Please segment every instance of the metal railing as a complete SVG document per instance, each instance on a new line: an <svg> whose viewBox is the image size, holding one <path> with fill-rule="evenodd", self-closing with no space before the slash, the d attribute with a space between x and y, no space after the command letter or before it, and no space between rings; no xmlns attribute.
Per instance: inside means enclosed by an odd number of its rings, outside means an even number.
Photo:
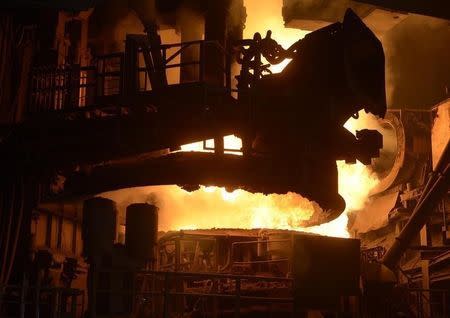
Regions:
<svg viewBox="0 0 450 318"><path fill-rule="evenodd" d="M96 58L96 79L97 87L96 96L110 96L119 95L122 93L123 83L123 75L124 53L120 52L100 56Z"/></svg>
<svg viewBox="0 0 450 318"><path fill-rule="evenodd" d="M207 70L207 56L215 56L220 58L216 60L211 58L211 66L218 70L217 74L222 74L224 78L224 85L227 89L231 89L231 55L227 52L225 48L216 41L196 40L198 41L193 41L171 44L162 45L161 47L163 60L166 70L173 68L180 68L188 66L198 66L198 81L202 82L206 80ZM187 50L191 50L199 54L199 59L186 62L172 63L176 58L181 56L181 54ZM169 50L172 50L177 49L174 53L168 55Z"/></svg>
<svg viewBox="0 0 450 318"><path fill-rule="evenodd" d="M411 288L407 287L402 290L403 294L403 298L405 303L414 314L418 318L441 318L448 317L448 304L450 300L448 290L442 289L433 289Z"/></svg>
<svg viewBox="0 0 450 318"><path fill-rule="evenodd" d="M102 271L95 274L100 275L107 273L111 275L118 275L123 274L127 279L129 288L96 288L96 299L114 298L116 303L121 301L132 305L128 314L137 315L146 312L149 316L166 318L173 317L180 317L191 314L198 314L204 317L233 316L237 317L246 312L257 312L258 308L266 313L271 312L283 313L288 316L293 314L292 279L284 278L203 273L142 271L132 273L132 285L129 284L130 273L117 271ZM94 308L98 308L98 304L91 304ZM95 317L103 317L100 313ZM106 317L109 313L103 313Z"/></svg>
<svg viewBox="0 0 450 318"><path fill-rule="evenodd" d="M80 69L78 65L62 65L60 66L42 66L33 68L31 72L30 89L28 112L31 113L36 113L51 110L61 110L65 108L76 106L76 97L79 86L75 79L80 77L75 75L80 73Z"/></svg>
<svg viewBox="0 0 450 318"><path fill-rule="evenodd" d="M64 317L77 318L81 317L85 309L85 297L84 292L78 289L69 288L51 287L29 286L23 283L21 286L15 285L0 286L0 317L5 318L24 318L31 317L60 318Z"/></svg>
<svg viewBox="0 0 450 318"><path fill-rule="evenodd" d="M361 258L363 262L371 263L376 262L380 262L386 252L386 249L382 246L377 246L375 247L361 250Z"/></svg>
<svg viewBox="0 0 450 318"><path fill-rule="evenodd" d="M116 53L97 57L93 66L81 67L77 65L45 66L34 67L31 72L30 86L27 113L32 114L55 111L69 111L84 107L92 106L101 103L100 99L104 97L120 95L122 93L123 67L123 53Z"/></svg>
<svg viewBox="0 0 450 318"><path fill-rule="evenodd" d="M40 66L33 68L30 75L30 82L28 108L28 113L33 114L52 111L70 111L81 107L96 106L112 101L109 97L119 96L123 94L124 82L124 61L126 52L120 52L96 57L93 65L82 67L78 65ZM208 81L208 67L217 69L217 74L222 75L224 79L224 89L231 92L231 57L220 44L215 41L193 41L180 43L161 45L161 52L164 68L166 75L174 69L182 69L186 67L196 67L197 77L191 81L198 82ZM152 86L147 66L143 63L143 59L138 56L136 68L137 83L138 85L136 93L143 92L148 92L152 90ZM198 51L198 60L175 62L186 50L193 50ZM173 83L179 84L179 78ZM137 53L142 55L142 49ZM208 56L220 57L215 59Z"/></svg>
<svg viewBox="0 0 450 318"><path fill-rule="evenodd" d="M292 239L264 239L262 240L233 242L231 246L231 262L232 260L231 269L244 268L250 268L254 266L263 265L269 266L274 265L278 267L277 265L283 265L284 263L286 275L291 272L292 258L288 256L292 256ZM287 250L289 255L284 255L284 257L279 257L274 259L270 258L264 259L243 261L239 261L235 260L235 251L237 246L248 245L255 245L257 250L259 245L263 245L262 252L264 254L268 253L268 246L275 243L284 243L288 246Z"/></svg>

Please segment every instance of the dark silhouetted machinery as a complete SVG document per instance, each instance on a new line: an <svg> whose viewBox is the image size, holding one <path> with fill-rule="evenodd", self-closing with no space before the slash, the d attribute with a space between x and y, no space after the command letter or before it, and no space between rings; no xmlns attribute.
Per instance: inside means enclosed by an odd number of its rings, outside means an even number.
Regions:
<svg viewBox="0 0 450 318"><path fill-rule="evenodd" d="M299 315L309 310L340 311L344 300L348 302L349 312L356 312L356 304L351 298L359 293L360 255L360 240L328 237L294 231L263 229L216 229L157 232L157 210L155 206L142 203L128 205L126 215L126 244L113 244L110 234L114 232L115 225L112 221L116 213L114 201L98 197L84 201L84 253L89 263L88 285L89 305L88 313L92 316L105 317L171 317L179 315L197 317L213 313L221 317L251 317L260 316L283 317L294 313ZM330 263L334 266L333 271L327 271Z"/></svg>
<svg viewBox="0 0 450 318"><path fill-rule="evenodd" d="M346 204L338 192L337 160L368 164L379 155L384 141L379 131L364 129L353 135L342 126L363 110L384 118L386 111L383 49L380 42L351 9L346 12L344 20L314 31L285 50L272 37L271 31L243 40L241 35L230 32L226 21L231 0L206 1L204 40L162 45L149 2L128 0L144 26L146 34L127 34L123 51L83 58L78 66L74 59L49 65L28 63L29 74L23 70L24 114L15 124L0 127L0 154L3 171L0 183L0 239L2 250L0 284L1 290L0 311L25 317L33 311L35 316L78 317L85 314L84 294L87 290L88 317L206 317L283 317L290 314L301 317L315 313L327 317L342 312L357 317L359 312L375 313L394 312L415 306L419 317L422 312L446 314L447 292L431 294L429 286L417 290L405 273L407 294L394 297L403 280L393 275L412 248L421 252L422 282L437 282L449 259L442 252L446 246L436 246L436 234L447 246L449 229L445 202L438 202L448 191L449 147L442 145L440 160L430 169L429 133L433 118L431 112L389 111L384 122L397 138L389 163L372 166L382 179L369 206L357 216L375 226L368 217L385 213L385 225L368 233L349 215L349 232L359 229L361 241L272 229L205 229L158 232L158 202L130 204L122 214L113 200L93 196L101 192L139 186L177 184L187 190L212 185L263 193L284 193L292 191L318 203L321 208L304 226L328 222L341 214ZM87 49L88 39L89 12L63 14L58 13L58 32L65 29L71 41L70 55L76 55L77 33L84 34L83 49ZM242 139L241 155L229 154L222 137L233 134ZM178 151L183 144L214 140L211 152ZM421 246L413 246L419 231L437 209L445 222L431 221L420 238ZM290 60L283 72L273 75L270 66ZM401 304L397 299L407 299L420 294L415 303ZM438 296L442 308L427 308ZM169 75L174 68L180 71L175 82ZM169 7L181 1L156 1ZM29 28L22 37L25 42L35 28ZM418 276L417 267L406 270ZM33 245L29 253L30 229ZM445 225L436 232L437 224Z"/></svg>
<svg viewBox="0 0 450 318"><path fill-rule="evenodd" d="M253 192L274 193L296 192L320 204L325 213L314 222L321 223L335 218L345 209L345 203L338 193L336 160L360 161L368 165L373 157L377 157L382 146L382 135L376 131L362 130L354 136L342 126L346 121L363 109L383 118L386 108L384 81L384 56L381 43L352 11L348 10L342 23L338 22L309 34L285 51L270 36L270 31L264 39L258 34L251 40L238 40L232 52L228 52L220 45L211 41L199 41L174 45L161 45L155 29L147 28L148 35L128 35L119 72L93 75L104 80L108 76L118 76L121 85L116 94L95 96L91 105L73 105L73 98L64 99L69 105L28 120L13 128L1 147L2 159L10 174L26 174L32 171L64 176L65 182L62 195L87 195L125 187L162 184L196 185L203 184L245 189ZM199 79L193 82L168 85L165 70L174 67L171 63L176 55L192 46L199 46ZM185 143L215 138L215 153L175 153L161 150L178 148ZM243 156L224 155L222 136L233 134L243 139ZM232 55L238 55L237 62L241 64L236 98L232 97L231 78ZM292 59L281 74L272 74L261 61L263 57L274 65L287 58ZM139 89L137 81L138 75L144 71L151 82L151 89ZM43 99L42 92L34 91L30 104L37 108L43 100L47 103L56 101ZM180 48L173 56L167 56L167 50L176 47ZM138 67L139 56L143 56L145 67Z"/></svg>

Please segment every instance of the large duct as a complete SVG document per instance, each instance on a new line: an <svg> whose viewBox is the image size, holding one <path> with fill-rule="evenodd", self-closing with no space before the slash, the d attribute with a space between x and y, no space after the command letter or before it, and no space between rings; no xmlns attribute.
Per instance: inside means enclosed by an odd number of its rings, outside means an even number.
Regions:
<svg viewBox="0 0 450 318"><path fill-rule="evenodd" d="M385 119L380 120L381 130L382 128L386 149L381 154L380 158L374 160L374 168L381 178L380 184L374 189L372 193L381 193L401 184L410 183L415 187L419 186L426 178L425 174L429 168L430 138L430 132L432 124L431 119L431 115L428 111L414 110L389 109Z"/></svg>
<svg viewBox="0 0 450 318"><path fill-rule="evenodd" d="M403 254L428 220L432 212L442 196L448 191L450 182L450 145L448 142L440 160L431 174L426 185L410 218L396 239L394 243L384 256L382 263L391 269L395 269Z"/></svg>
<svg viewBox="0 0 450 318"><path fill-rule="evenodd" d="M125 244L130 256L136 259L147 260L155 260L154 249L157 242L158 222L158 216L157 212L158 210L156 206L144 203L136 203L128 206L126 212L126 221Z"/></svg>
<svg viewBox="0 0 450 318"><path fill-rule="evenodd" d="M116 220L117 214L116 205L114 201L100 197L96 197L83 202L83 229L82 233L83 243L83 254L88 260L92 260L95 257L111 253L113 248L116 232Z"/></svg>

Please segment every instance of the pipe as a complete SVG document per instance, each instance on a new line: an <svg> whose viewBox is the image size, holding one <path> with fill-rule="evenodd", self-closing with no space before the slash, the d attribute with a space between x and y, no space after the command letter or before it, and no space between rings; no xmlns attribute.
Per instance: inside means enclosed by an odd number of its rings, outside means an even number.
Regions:
<svg viewBox="0 0 450 318"><path fill-rule="evenodd" d="M391 247L384 256L382 263L392 270L396 268L401 257L412 241L417 234L426 223L437 202L449 189L450 177L450 165L449 161L450 155L450 148L448 142L445 150L433 173L431 174L419 200L418 201L410 218L405 226Z"/></svg>

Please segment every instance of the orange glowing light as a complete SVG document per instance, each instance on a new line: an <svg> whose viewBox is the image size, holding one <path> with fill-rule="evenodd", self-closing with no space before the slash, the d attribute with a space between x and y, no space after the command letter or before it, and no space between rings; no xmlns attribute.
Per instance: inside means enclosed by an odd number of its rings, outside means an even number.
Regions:
<svg viewBox="0 0 450 318"><path fill-rule="evenodd" d="M250 193L240 189L230 192L223 188L211 186L202 186L196 191L188 192L177 186L155 186L121 190L120 194L102 194L106 197L110 196L125 206L130 202L146 200L150 203L157 204L160 210L159 217L159 227L161 231L189 229L226 228L239 228L246 229L259 228L286 229L310 232L337 237L350 237L347 228L348 214L361 209L367 204L370 192L380 181L370 167L365 166L359 162L350 166L342 162L337 162L339 179L339 192L346 202L346 209L340 217L328 223L308 228L303 228L299 225L301 221L308 220L318 207L317 203L308 200L295 193L265 195L261 193ZM268 29L272 30L272 37L285 48L304 37L308 32L296 29L289 29L284 27L281 13L282 7L282 0L269 1L244 0L248 15L244 34L244 38L252 38L255 32L260 32L263 37ZM242 141L238 137L232 135L224 137L224 149L232 149L234 154L241 155ZM365 126L366 121L374 119L361 112L359 119L350 119L344 126L353 133L360 127ZM181 146L181 151L195 151L212 152L213 150L204 148L202 141ZM280 72L290 61L285 61L280 64L271 67L272 73ZM214 144L213 140L206 140L206 148L212 148Z"/></svg>
<svg viewBox="0 0 450 318"><path fill-rule="evenodd" d="M345 237L350 236L347 230L348 214L363 208L367 202L371 191L380 181L371 168L359 162L355 164L347 164L342 161L338 161L339 187L339 192L346 202L346 210L336 219L328 223L308 228L304 228L299 225L303 220L308 220L317 208L317 204L306 199L295 193L290 193L283 195L276 194L266 195L259 193L254 194L238 189L231 192L219 187L209 186L189 193L199 200L211 200L214 204L214 208L204 211L204 215L196 228L215 228L220 227L243 228L247 229L256 228L288 229L315 233L328 236ZM344 126L353 133L360 127L364 126L368 120L374 120L373 116L360 112L359 119L350 118ZM192 217L185 220L178 218L172 229L193 229ZM202 142L197 142L184 147L188 151L204 151ZM231 138L227 136L224 140L232 140L235 147L239 149L241 145L240 139L234 136ZM233 145L225 143L227 148Z"/></svg>
<svg viewBox="0 0 450 318"><path fill-rule="evenodd" d="M309 31L299 30L301 29L286 28L282 16L283 0L264 1L254 0L244 0L244 4L246 8L247 16L244 32L244 38L253 38L254 33L259 32L264 38L267 30L272 30L272 38L276 40L282 47L286 49L309 33ZM280 73L291 60L285 60L279 64L270 66L270 70L274 73ZM262 63L267 63L264 58Z"/></svg>
<svg viewBox="0 0 450 318"><path fill-rule="evenodd" d="M309 219L318 205L296 194L290 193L283 195L274 194L266 195L259 193L253 194L239 189L228 193L224 188L212 187L201 187L198 191L191 192L190 197L194 196L201 200L209 200L213 203L215 208L204 211L205 215L195 228L233 227L238 228L265 228L297 230L339 237L350 237L347 230L348 214L363 208L367 202L370 192L380 181L370 168L358 162L352 165L337 161L339 180L339 192L346 202L346 210L336 219L328 223L308 228L303 228L298 225L301 221ZM268 1L245 0L244 2L248 14L244 34L244 38L252 38L255 32L260 32L263 37L268 29L272 30L272 37L286 49L309 32L301 30L285 28L281 14L282 0ZM374 119L361 111L359 119L350 118L344 126L354 134L356 129L364 126L368 121ZM225 149L241 150L242 142L238 137L232 135L223 137ZM192 229L192 216L185 220L177 219L176 224L172 224L172 229ZM202 141L182 146L182 151L213 151L204 149ZM290 61L286 60L281 63L270 67L273 73L281 72ZM213 145L213 140L208 140L207 145ZM230 152L236 154L243 154L238 152Z"/></svg>

